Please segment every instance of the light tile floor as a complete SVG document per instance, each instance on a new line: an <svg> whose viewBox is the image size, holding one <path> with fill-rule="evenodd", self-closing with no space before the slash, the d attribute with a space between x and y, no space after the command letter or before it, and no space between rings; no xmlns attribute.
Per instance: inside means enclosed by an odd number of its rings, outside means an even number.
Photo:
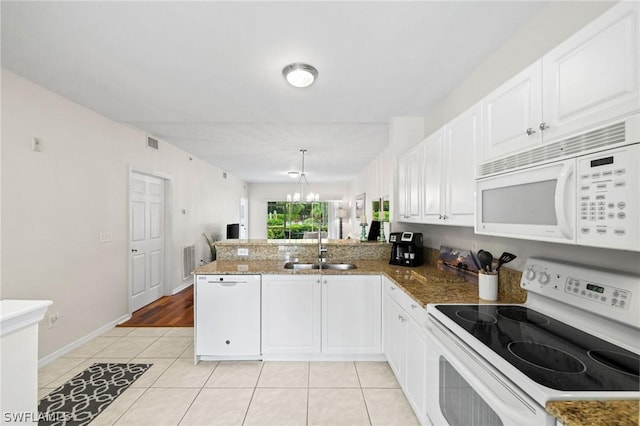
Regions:
<svg viewBox="0 0 640 426"><path fill-rule="evenodd" d="M193 328L114 328L39 370L39 398L44 396L95 362L128 362L153 363L152 367L93 421L91 425L279 425L383 425L404 426L419 424L391 370L386 362L270 362L248 361L202 362L194 366L193 355Z"/></svg>

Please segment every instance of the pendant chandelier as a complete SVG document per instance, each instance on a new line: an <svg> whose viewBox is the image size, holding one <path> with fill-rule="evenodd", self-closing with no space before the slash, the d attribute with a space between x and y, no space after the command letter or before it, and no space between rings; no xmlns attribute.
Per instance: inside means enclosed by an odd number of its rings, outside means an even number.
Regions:
<svg viewBox="0 0 640 426"><path fill-rule="evenodd" d="M305 153L308 151L305 149L301 149L300 151L302 155L302 161L301 172L300 170L298 181L294 189L293 193L287 194L287 202L297 202L304 201L308 202L319 201L319 194L312 192L309 184L307 180L305 170L304 163Z"/></svg>

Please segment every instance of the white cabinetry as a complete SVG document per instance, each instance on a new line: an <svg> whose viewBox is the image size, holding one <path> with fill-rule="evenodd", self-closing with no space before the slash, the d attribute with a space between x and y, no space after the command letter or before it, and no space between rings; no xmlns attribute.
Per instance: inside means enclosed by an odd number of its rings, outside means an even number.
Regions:
<svg viewBox="0 0 640 426"><path fill-rule="evenodd" d="M260 357L260 315L261 281L260 275L196 275L195 280L195 351L196 359L252 359Z"/></svg>
<svg viewBox="0 0 640 426"><path fill-rule="evenodd" d="M346 275L341 276L333 275L327 275L322 278L322 353L353 354L359 353L374 354L381 354L381 275L362 276Z"/></svg>
<svg viewBox="0 0 640 426"><path fill-rule="evenodd" d="M429 223L468 226L474 226L475 151L480 135L480 105L477 104L450 122L442 129L437 131L423 141L424 158L423 167L423 211L421 223Z"/></svg>
<svg viewBox="0 0 640 426"><path fill-rule="evenodd" d="M262 322L262 351L263 355L281 359L298 356L304 358L303 354L319 354L341 355L358 354L381 355L381 275L318 275L263 275Z"/></svg>
<svg viewBox="0 0 640 426"><path fill-rule="evenodd" d="M482 100L482 135L479 150L480 163L501 157L539 145L542 141L542 133L538 127L542 120L542 60L538 61L519 73Z"/></svg>
<svg viewBox="0 0 640 426"><path fill-rule="evenodd" d="M543 119L550 127L544 131L545 143L590 125L598 124L640 109L639 85L640 81L640 3L635 2L621 2L615 6L543 57Z"/></svg>
<svg viewBox="0 0 640 426"><path fill-rule="evenodd" d="M426 311L387 278L383 276L384 290L384 327L383 331L385 356L415 413L421 423L427 425L431 424L426 413L427 384L426 367L428 347L426 341L426 332L424 328L426 320Z"/></svg>
<svg viewBox="0 0 640 426"><path fill-rule="evenodd" d="M539 60L494 91L482 101L483 123L480 163L503 157L546 143L553 142L585 128L597 125L640 110L640 38L640 7L638 2L620 2Z"/></svg>
<svg viewBox="0 0 640 426"><path fill-rule="evenodd" d="M384 287L383 329L384 343L384 353L387 360L396 377L399 381L404 375L404 358L405 350L404 343L406 340L406 329L404 325L406 319L403 315L404 311L391 297L390 291L402 291L396 285L391 283L386 277L383 277Z"/></svg>
<svg viewBox="0 0 640 426"><path fill-rule="evenodd" d="M421 218L422 168L423 154L423 144L418 144L399 158L398 163L398 221L405 222L419 222Z"/></svg>
<svg viewBox="0 0 640 426"><path fill-rule="evenodd" d="M319 275L263 275L262 315L262 354L292 354L319 353L321 348L321 288Z"/></svg>

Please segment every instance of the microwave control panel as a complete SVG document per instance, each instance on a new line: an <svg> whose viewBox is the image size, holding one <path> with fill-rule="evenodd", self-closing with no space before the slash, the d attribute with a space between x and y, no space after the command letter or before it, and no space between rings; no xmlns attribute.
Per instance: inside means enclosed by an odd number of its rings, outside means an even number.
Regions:
<svg viewBox="0 0 640 426"><path fill-rule="evenodd" d="M638 196L640 188L638 169L640 165L640 145L636 144L578 158L577 169L577 239L578 244L623 249L640 250L640 234Z"/></svg>

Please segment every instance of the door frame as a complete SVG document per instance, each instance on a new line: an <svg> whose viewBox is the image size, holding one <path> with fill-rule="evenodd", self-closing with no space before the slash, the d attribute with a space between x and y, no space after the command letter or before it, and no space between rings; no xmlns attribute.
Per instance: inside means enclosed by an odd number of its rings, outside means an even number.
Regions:
<svg viewBox="0 0 640 426"><path fill-rule="evenodd" d="M127 187L127 221L128 225L127 234L127 269L128 295L127 299L128 303L127 309L129 314L132 314L133 298L132 292L133 286L131 272L132 272L131 255L131 236L132 232L131 225L131 190L132 174L135 173L146 175L164 180L164 245L163 249L164 253L164 271L163 296L172 295L172 287L169 285L171 276L170 273L173 269L173 261L170 255L173 244L173 237L170 231L172 228L172 207L173 203L172 182L170 175L155 171L148 171L143 168L130 165L128 170Z"/></svg>

